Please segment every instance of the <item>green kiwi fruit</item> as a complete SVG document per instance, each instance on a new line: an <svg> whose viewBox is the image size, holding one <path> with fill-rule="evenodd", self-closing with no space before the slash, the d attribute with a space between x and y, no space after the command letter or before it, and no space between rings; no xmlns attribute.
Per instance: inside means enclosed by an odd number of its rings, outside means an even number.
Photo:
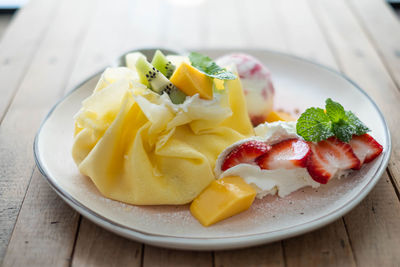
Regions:
<svg viewBox="0 0 400 267"><path fill-rule="evenodd" d="M175 70L176 66L171 63L160 50L157 50L154 55L152 60L151 64L157 69L164 75L168 78L170 78Z"/></svg>
<svg viewBox="0 0 400 267"><path fill-rule="evenodd" d="M151 64L147 61L145 57L139 57L136 62L136 69L143 84L147 83L150 85L150 89L154 91L159 94L167 93L174 104L178 104L183 103L186 98L186 95L171 83L168 78L167 78L157 69Z"/></svg>

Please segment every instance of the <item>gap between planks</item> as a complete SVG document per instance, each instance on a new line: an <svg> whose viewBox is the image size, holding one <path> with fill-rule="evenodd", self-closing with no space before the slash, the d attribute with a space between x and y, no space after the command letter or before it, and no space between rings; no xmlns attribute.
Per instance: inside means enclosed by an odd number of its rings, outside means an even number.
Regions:
<svg viewBox="0 0 400 267"><path fill-rule="evenodd" d="M120 241L123 242L125 241ZM250 248L249 250L251 250Z"/></svg>
<svg viewBox="0 0 400 267"><path fill-rule="evenodd" d="M364 0L360 2L359 0L351 0L346 3L353 12L358 21L360 26L363 30L379 56L381 61L398 91L400 92L400 34L395 34L396 32L400 32L400 22L393 10L383 0ZM392 151L392 158L389 164L389 172L397 192L399 196L400 186L400 145L397 138L392 138L395 140ZM397 107L391 111L399 113ZM392 127L392 129L396 129L396 127ZM397 97L398 101L400 97Z"/></svg>
<svg viewBox="0 0 400 267"><path fill-rule="evenodd" d="M395 34L400 32L400 21L394 10L389 5L387 1L379 0L349 0L347 3L371 42L379 54L383 63L384 63L388 72L396 84L400 91L400 34Z"/></svg>
<svg viewBox="0 0 400 267"><path fill-rule="evenodd" d="M0 79L3 84L0 90L1 97L0 100L0 123L2 122L5 115L8 110L11 103L14 98L26 72L27 72L37 50L43 40L39 37L45 35L50 25L49 21L53 19L58 10L57 6L55 1L41 0L36 0L36 2L27 4L24 9L18 11L13 17L7 29L2 37L0 45L2 49L0 51Z"/></svg>
<svg viewBox="0 0 400 267"><path fill-rule="evenodd" d="M4 265L23 265L32 262L44 261L43 265L52 261L58 256L61 261L63 253L55 252L53 257L39 257L34 253L39 248L46 248L46 252L57 248L57 239L50 235L40 235L40 231L52 233L50 228L46 228L46 224L37 224L37 228L31 230L29 226L34 222L42 222L47 219L39 213L33 213L35 217L30 216L31 210L23 207L34 207L40 211L41 206L35 204L39 203L44 206L46 202L39 198L32 198L38 189L34 186L29 186L29 176L25 174L28 170L32 171L34 164L31 147L34 134L43 116L51 106L61 95L61 90L54 90L54 88L62 89L66 84L66 78L71 72L73 54L81 45L80 39L84 36L85 31L83 27L90 16L85 16L94 4L86 0L84 5L80 3L80 9L76 9L76 3L72 1L65 1L60 3L59 11L48 32L42 38L42 43L33 59L31 68L22 82L9 111L6 115L0 129L0 144L2 157L9 159L2 168L8 179L8 190L3 196L7 201L1 205L12 206L18 211L22 207L17 221L16 216L8 216L8 228L5 232L9 232L15 224L15 228L10 240L8 236L2 236L3 243L9 241L8 249L4 259ZM22 203L22 198L12 187L17 187L20 192L27 192L26 198L31 198L31 201ZM55 194L47 185L46 190L52 192L47 195L50 205L55 202L51 199ZM64 23L69 20L72 13L78 16L73 22ZM32 237L31 242L26 243L22 242L25 237ZM64 205L61 212L72 212ZM42 179L36 168L33 180L38 176ZM20 121L25 123L15 125L14 121ZM24 251L24 257L20 257L22 251ZM47 97L37 97L39 94ZM57 236L63 239L63 234ZM48 76L57 78L49 79Z"/></svg>
<svg viewBox="0 0 400 267"><path fill-rule="evenodd" d="M387 106L397 107L400 101L399 94L378 55L344 1L324 1L311 1L314 13L324 30L328 39L334 48L342 70L364 88L375 100L385 114L389 123L394 129L400 113L393 113ZM385 172L374 190L353 210L344 216L352 246L353 251L359 266L372 265L380 265L391 266L400 261L400 257L396 251L400 244L400 230L398 226L400 221L399 202L393 185ZM391 162L398 162L398 159L392 156ZM374 208L378 205L379 209Z"/></svg>

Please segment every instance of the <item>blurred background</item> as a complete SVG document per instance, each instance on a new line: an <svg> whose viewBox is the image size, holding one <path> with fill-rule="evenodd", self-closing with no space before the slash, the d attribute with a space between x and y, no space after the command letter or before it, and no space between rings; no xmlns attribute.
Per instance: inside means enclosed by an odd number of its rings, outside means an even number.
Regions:
<svg viewBox="0 0 400 267"><path fill-rule="evenodd" d="M0 0L0 40L2 36L8 25L12 19L15 13L27 3L30 1L28 0ZM167 0L171 3L177 5L195 5L200 4L204 0L192 0L188 1L182 0ZM400 17L400 0L386 0L387 3L395 10L397 15ZM136 0L139 1L141 0Z"/></svg>

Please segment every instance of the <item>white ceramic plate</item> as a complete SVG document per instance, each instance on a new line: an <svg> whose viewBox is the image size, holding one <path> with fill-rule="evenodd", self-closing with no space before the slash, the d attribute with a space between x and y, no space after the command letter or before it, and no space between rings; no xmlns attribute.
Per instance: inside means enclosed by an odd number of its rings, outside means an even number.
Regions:
<svg viewBox="0 0 400 267"><path fill-rule="evenodd" d="M122 236L154 245L173 248L202 250L229 249L250 246L275 241L304 233L323 226L337 219L355 207L370 191L377 182L387 166L391 148L389 131L381 112L371 98L361 89L351 81L339 73L311 62L284 54L268 51L244 51L257 57L270 68L276 90L276 102L278 107L293 110L297 108L302 111L308 106L322 106L326 98L330 97L343 104L345 108L353 111L372 130L372 134L384 148L383 154L373 162L364 166L361 170L344 179L330 181L328 185L323 185L318 189L306 188L299 190L284 198L270 196L256 201L247 211L207 228L203 227L191 216L187 206L133 206L104 198L97 190L90 180L80 174L71 157L71 148L73 140L74 114L79 110L82 100L90 95L100 75L97 74L82 83L60 101L51 111L44 121L36 137L34 148L37 165L51 186L64 200L81 214L99 225ZM226 50L201 51L213 57L225 54Z"/></svg>

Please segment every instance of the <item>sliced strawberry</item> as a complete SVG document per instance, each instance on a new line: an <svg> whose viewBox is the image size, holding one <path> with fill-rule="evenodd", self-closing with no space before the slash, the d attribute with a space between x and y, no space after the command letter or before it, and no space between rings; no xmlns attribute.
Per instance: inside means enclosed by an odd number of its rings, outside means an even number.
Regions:
<svg viewBox="0 0 400 267"><path fill-rule="evenodd" d="M307 169L311 177L316 181L322 184L326 184L329 180L332 177L340 170L344 170L354 168L359 168L360 164L360 161L354 153L350 145L341 141L334 137L329 138L329 139L315 143L310 143L311 152L308 158L307 163Z"/></svg>
<svg viewBox="0 0 400 267"><path fill-rule="evenodd" d="M241 163L254 163L256 158L262 155L267 152L271 147L264 142L253 140L241 144L232 150L226 157L221 168L223 172L228 169Z"/></svg>
<svg viewBox="0 0 400 267"><path fill-rule="evenodd" d="M359 159L361 163L359 167L364 163L366 163L370 162L380 155L383 151L383 147L372 137L368 134L364 134L359 136L354 135L350 141L349 143L353 150L355 154Z"/></svg>
<svg viewBox="0 0 400 267"><path fill-rule="evenodd" d="M296 139L291 139L285 140L271 146L271 149L264 155L257 159L257 164L263 169L270 169L268 170L277 169L290 169L302 167L306 167L307 159L310 152L310 148L306 141L294 138Z"/></svg>

